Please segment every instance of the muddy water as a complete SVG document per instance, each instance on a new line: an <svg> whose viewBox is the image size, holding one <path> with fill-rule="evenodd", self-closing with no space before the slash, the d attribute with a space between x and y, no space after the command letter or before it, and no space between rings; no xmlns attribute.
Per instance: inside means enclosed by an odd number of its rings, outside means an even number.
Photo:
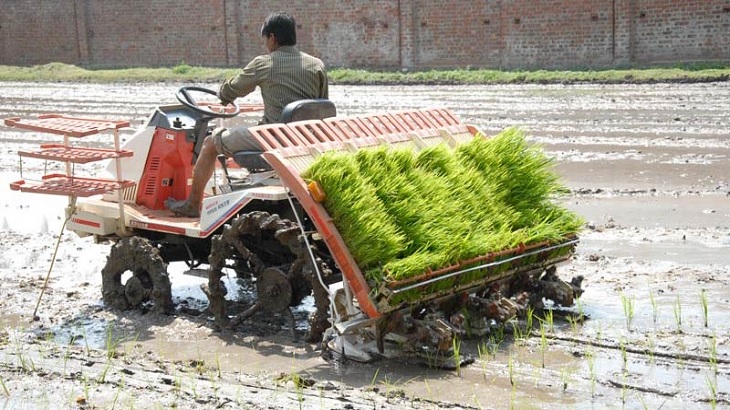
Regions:
<svg viewBox="0 0 730 410"><path fill-rule="evenodd" d="M266 326L243 326L237 334L214 333L204 318L183 316L160 319L134 313L110 314L99 305L94 273L103 265L104 244L91 246L79 239L68 239L69 256L60 262L62 272L80 272L86 285L70 303L58 291L49 296L61 306L40 315L60 338L74 338L103 348L109 330L138 349L151 349L170 361L197 359L218 363L224 371L254 373L299 372L320 380L337 380L354 387L366 387L421 398L421 408L438 408L437 400L458 403L462 407L485 408L641 408L730 407L730 308L730 83L676 85L426 86L392 87L331 86L331 96L342 115L427 107L446 107L491 135L509 126L519 126L556 161L556 169L572 192L562 201L589 221L574 261L558 270L564 278L583 274L586 291L578 306L566 312L556 310L553 327L534 325L532 333L508 329L480 340L463 342L462 352L477 359L458 373L441 371L399 361L384 361L372 364L326 362L311 345L291 341L283 324L271 319ZM140 125L155 105L174 101L173 94L180 84L121 85L35 84L0 83L0 116L29 118L48 111L77 116L131 120L133 126ZM2 257L3 275L29 261L40 265L49 257L50 232L58 232L62 201L34 201L9 193L6 182L17 176L17 150L30 149L51 138L35 133L0 127L0 208L3 213L2 231L7 244L24 237L31 244L40 236L47 244L34 251L16 248L19 258ZM195 281L181 276L184 267L172 266L174 293L178 303L200 304ZM24 316L8 304L1 323L9 327L20 323ZM33 215L43 214L48 226L28 228ZM45 265L27 275L36 290ZM55 284L59 289L74 288L77 278ZM30 293L15 306L31 306L34 293ZM589 318L581 323L565 318L581 313ZM100 139L92 141L102 147L107 141ZM15 288L5 283L3 294ZM255 96L244 102L261 102ZM301 320L307 312L296 313Z"/></svg>

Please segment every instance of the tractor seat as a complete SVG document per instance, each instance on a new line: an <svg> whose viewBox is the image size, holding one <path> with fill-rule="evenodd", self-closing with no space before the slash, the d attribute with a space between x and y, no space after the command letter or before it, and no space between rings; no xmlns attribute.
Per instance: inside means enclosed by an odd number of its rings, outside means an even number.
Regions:
<svg viewBox="0 0 730 410"><path fill-rule="evenodd" d="M325 99L306 99L292 102L286 105L282 112L282 123L287 123L306 120L323 119L336 116L336 109L334 104L331 100Z"/></svg>
<svg viewBox="0 0 730 410"><path fill-rule="evenodd" d="M287 123L306 120L323 119L336 116L336 108L333 102L327 99L306 99L292 102L286 105L282 112L282 123ZM235 163L247 169L252 173L257 172L269 171L273 168L261 157L261 151L239 151L234 153L232 157Z"/></svg>

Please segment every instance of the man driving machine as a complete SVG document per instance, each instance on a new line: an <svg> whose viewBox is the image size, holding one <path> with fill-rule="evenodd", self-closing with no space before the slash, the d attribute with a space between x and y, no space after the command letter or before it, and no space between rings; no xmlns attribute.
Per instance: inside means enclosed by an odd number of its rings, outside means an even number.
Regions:
<svg viewBox="0 0 730 410"><path fill-rule="evenodd" d="M268 16L262 25L261 32L268 54L258 56L246 65L240 73L224 82L219 88L218 97L223 105L228 105L237 98L247 96L259 86L264 104L264 115L258 124L280 123L283 109L290 102L306 99L328 99L328 82L324 64L320 59L299 51L296 45L296 21L291 15L284 13L276 13ZM169 198L165 201L166 208L181 216L196 217L200 216L200 210L206 184L214 173L217 155L224 155L229 157L238 151L261 151L262 149L244 125L229 129L217 127L204 141L193 170L192 188L189 197L183 201Z"/></svg>

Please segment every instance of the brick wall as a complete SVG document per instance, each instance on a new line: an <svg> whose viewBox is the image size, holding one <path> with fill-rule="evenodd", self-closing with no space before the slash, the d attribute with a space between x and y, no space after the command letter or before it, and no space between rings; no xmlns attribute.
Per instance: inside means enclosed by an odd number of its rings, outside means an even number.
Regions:
<svg viewBox="0 0 730 410"><path fill-rule="evenodd" d="M702 60L710 56L716 56L726 60L730 58L730 1L703 1L641 0L635 2L634 8L635 42L632 58L638 63L661 62L672 62L676 60Z"/></svg>
<svg viewBox="0 0 730 410"><path fill-rule="evenodd" d="M191 65L218 66L240 66L256 55L265 52L259 33L261 23L268 13L284 8L297 18L300 48L320 57L331 67L396 68L489 67L494 68L606 68L620 66L699 61L730 61L730 0L409 0L294 0L282 3L239 0L126 0L122 2L91 0L0 0L0 65L33 65L56 61L95 67L146 66L172 66L184 61Z"/></svg>
<svg viewBox="0 0 730 410"><path fill-rule="evenodd" d="M45 1L24 1L20 0L12 1L0 0L0 57L0 64L30 64L53 61L73 63L79 61L79 45L75 22L76 18L76 11L72 4L61 7L54 3Z"/></svg>

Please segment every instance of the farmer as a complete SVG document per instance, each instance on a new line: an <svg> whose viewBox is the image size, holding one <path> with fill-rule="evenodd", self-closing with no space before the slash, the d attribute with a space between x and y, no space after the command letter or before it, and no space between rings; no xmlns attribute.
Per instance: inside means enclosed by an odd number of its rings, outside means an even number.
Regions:
<svg viewBox="0 0 730 410"><path fill-rule="evenodd" d="M261 34L269 54L257 56L242 69L240 73L224 82L219 88L218 97L223 105L227 105L236 99L248 95L260 86L264 107L264 115L258 124L280 123L283 108L291 102L304 99L328 98L328 82L323 62L319 59L298 50L296 46L296 23L293 17L284 13L276 13L268 16L262 25ZM165 202L165 207L178 215L189 217L198 217L206 184L213 174L217 156L221 154L230 157L236 151L261 151L259 144L252 138L247 126L239 126L231 129L216 128L204 141L193 171L192 189L188 200L177 200L169 197Z"/></svg>

